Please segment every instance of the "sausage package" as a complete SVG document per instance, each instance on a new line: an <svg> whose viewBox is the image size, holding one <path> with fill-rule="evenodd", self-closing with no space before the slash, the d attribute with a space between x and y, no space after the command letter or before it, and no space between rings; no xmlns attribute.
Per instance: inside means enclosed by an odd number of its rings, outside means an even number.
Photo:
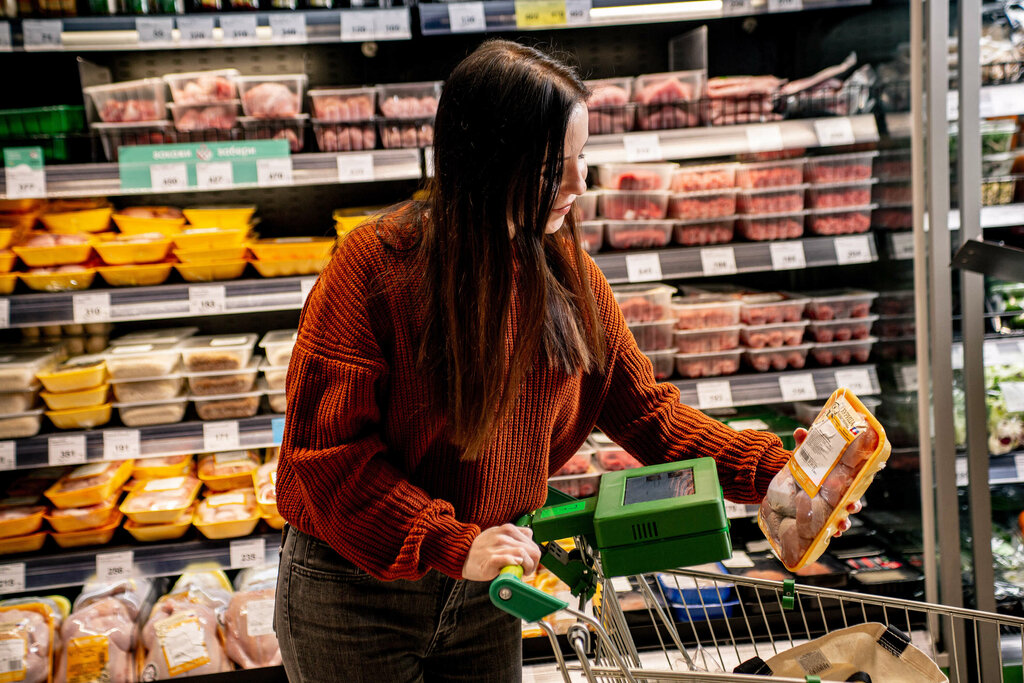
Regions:
<svg viewBox="0 0 1024 683"><path fill-rule="evenodd" d="M774 476L759 510L758 523L776 554L790 571L797 570L820 557L842 520L848 517L846 506L860 499L871 483L875 474L884 467L891 450L883 428L852 391L841 387L832 394L810 427L807 438L794 452L789 462Z"/></svg>

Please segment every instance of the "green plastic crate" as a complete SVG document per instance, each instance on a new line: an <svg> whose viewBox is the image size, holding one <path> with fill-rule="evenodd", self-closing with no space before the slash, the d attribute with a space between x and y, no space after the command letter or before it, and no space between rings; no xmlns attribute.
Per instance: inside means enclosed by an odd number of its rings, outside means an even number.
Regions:
<svg viewBox="0 0 1024 683"><path fill-rule="evenodd" d="M60 135L82 131L85 127L84 107L76 105L60 105L58 106L0 110L0 138L22 138L28 136Z"/></svg>

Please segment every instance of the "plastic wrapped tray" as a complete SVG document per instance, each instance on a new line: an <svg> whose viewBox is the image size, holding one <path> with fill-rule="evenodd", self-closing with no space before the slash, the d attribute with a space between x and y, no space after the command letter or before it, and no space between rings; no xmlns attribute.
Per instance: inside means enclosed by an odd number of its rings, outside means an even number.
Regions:
<svg viewBox="0 0 1024 683"><path fill-rule="evenodd" d="M617 134L633 130L635 121L635 106L630 102L632 93L633 79L628 77L593 80L584 82L592 93L587 101L589 118L588 123L590 135Z"/></svg>
<svg viewBox="0 0 1024 683"><path fill-rule="evenodd" d="M314 119L312 125L318 148L323 152L339 152L373 150L376 146L377 138L377 126L373 120L361 121L347 121L343 122Z"/></svg>
<svg viewBox="0 0 1024 683"><path fill-rule="evenodd" d="M274 366L287 366L297 337L297 330L292 329L268 331L259 342L259 347L263 349L270 364Z"/></svg>
<svg viewBox="0 0 1024 683"><path fill-rule="evenodd" d="M194 72L186 72L166 74L162 78L168 86L174 103L179 104L204 104L237 100L238 95L235 80L239 75L238 69L219 69Z"/></svg>
<svg viewBox="0 0 1024 683"><path fill-rule="evenodd" d="M838 183L869 179L872 175L872 160L878 156L878 152L871 151L834 155L807 158L805 173L807 182L816 184L831 183Z"/></svg>
<svg viewBox="0 0 1024 683"><path fill-rule="evenodd" d="M669 317L671 309L670 307L674 288L663 284L633 284L613 287L613 295L628 323L660 321ZM268 350L268 357L272 354Z"/></svg>
<svg viewBox="0 0 1024 683"><path fill-rule="evenodd" d="M811 353L816 362L823 366L844 365L855 363L866 363L870 356L871 350L877 339L869 336L863 339L826 343L816 343L812 349Z"/></svg>
<svg viewBox="0 0 1024 683"><path fill-rule="evenodd" d="M880 318L876 315L869 315L863 317L847 319L835 319L828 321L809 321L807 331L808 337L816 342L822 343L841 342L867 338L870 333L872 324Z"/></svg>
<svg viewBox="0 0 1024 683"><path fill-rule="evenodd" d="M878 205L869 205L853 208L812 209L808 211L805 220L806 226L812 234L821 235L840 235L865 233L870 229L872 217L872 210Z"/></svg>
<svg viewBox="0 0 1024 683"><path fill-rule="evenodd" d="M829 209L855 207L859 207L871 204L872 198L872 186L876 181L870 178L869 179L849 182L815 185L810 186L807 190L807 207L813 209Z"/></svg>
<svg viewBox="0 0 1024 683"><path fill-rule="evenodd" d="M239 334L190 337L181 344L180 351L186 371L190 373L197 373L221 371L237 371L247 367L253 354L253 348L258 338L257 334Z"/></svg>
<svg viewBox="0 0 1024 683"><path fill-rule="evenodd" d="M237 118L242 127L244 139L251 140L282 139L288 141L290 152L295 153L303 151L305 144L305 132L306 124L309 118L309 114L299 114L291 117L281 118L266 118L247 116Z"/></svg>
<svg viewBox="0 0 1024 683"><path fill-rule="evenodd" d="M258 412L261 397L264 392L260 390L250 392L228 395L201 397L195 396L190 397L194 404L198 415L201 420L216 420L237 419L251 417Z"/></svg>
<svg viewBox="0 0 1024 683"><path fill-rule="evenodd" d="M168 105L173 117L175 128L178 132L186 132L213 130L228 131L235 127L238 115L238 100L198 104L174 104Z"/></svg>
<svg viewBox="0 0 1024 683"><path fill-rule="evenodd" d="M744 326L741 331L741 342L749 348L757 349L799 345L803 341L804 331L808 323L802 321L798 322L791 322Z"/></svg>
<svg viewBox="0 0 1024 683"><path fill-rule="evenodd" d="M610 190L633 191L647 191L668 190L673 172L676 168L676 164L666 163L607 163L598 166L598 183L601 188Z"/></svg>
<svg viewBox="0 0 1024 683"><path fill-rule="evenodd" d="M664 320L649 322L638 322L628 323L628 328L633 335L639 348L644 351L659 351L673 348L673 331L676 321L672 317Z"/></svg>
<svg viewBox="0 0 1024 683"><path fill-rule="evenodd" d="M804 315L813 320L830 320L850 318L862 318L868 316L874 299L878 296L877 292L867 290L847 289L839 289L808 293L808 300Z"/></svg>
<svg viewBox="0 0 1024 683"><path fill-rule="evenodd" d="M736 172L736 182L738 187L749 189L792 186L804 183L804 159L786 159L767 162L741 164Z"/></svg>
<svg viewBox="0 0 1024 683"><path fill-rule="evenodd" d="M749 215L737 217L737 224L738 232L746 239L756 241L766 241L784 239L794 239L803 235L806 212L800 211L795 213L781 214Z"/></svg>
<svg viewBox="0 0 1024 683"><path fill-rule="evenodd" d="M238 76L234 78L246 117L269 119L279 119L298 116L302 111L302 103L307 81L306 74L284 74L280 75Z"/></svg>
<svg viewBox="0 0 1024 683"><path fill-rule="evenodd" d="M646 191L628 191L606 190L599 195L598 204L598 213L601 217L616 221L643 221L664 219L667 214L668 204L671 194L667 191L654 190Z"/></svg>
<svg viewBox="0 0 1024 683"><path fill-rule="evenodd" d="M673 334L673 341L678 353L684 354L705 353L736 349L740 343L740 333L744 326L736 325L735 326L711 329L675 330Z"/></svg>
<svg viewBox="0 0 1024 683"><path fill-rule="evenodd" d="M700 246L732 242L734 236L736 217L730 216L721 218L709 219L702 219L694 221L676 221L673 225L673 238L675 243L686 246Z"/></svg>
<svg viewBox="0 0 1024 683"><path fill-rule="evenodd" d="M146 343L113 345L104 353L108 372L112 380L150 378L171 375L180 360L179 342L166 342L164 343Z"/></svg>
<svg viewBox="0 0 1024 683"><path fill-rule="evenodd" d="M674 171L670 185L670 189L674 192L684 192L729 189L736 187L736 173L738 165L734 163L687 166L680 166Z"/></svg>
<svg viewBox="0 0 1024 683"><path fill-rule="evenodd" d="M604 222L607 245L613 249L658 248L667 246L671 241L674 224L673 220L609 220Z"/></svg>
<svg viewBox="0 0 1024 683"><path fill-rule="evenodd" d="M238 394L252 391L255 384L258 371L257 358L250 358L248 364L243 368L225 371L221 370L187 373L186 375L191 393L196 396L212 396L228 394Z"/></svg>
<svg viewBox="0 0 1024 683"><path fill-rule="evenodd" d="M707 353L679 354L674 355L677 375L688 379L729 375L736 373L739 369L742 350L737 349L725 351Z"/></svg>
<svg viewBox="0 0 1024 683"><path fill-rule="evenodd" d="M707 74L702 70L689 70L638 76L634 83L632 98L636 104L636 126L638 130L654 130L684 128L700 125L699 99L703 92Z"/></svg>
<svg viewBox="0 0 1024 683"><path fill-rule="evenodd" d="M676 318L676 328L680 330L695 330L736 326L740 321L741 301L734 299L710 299L699 296L676 297L671 300L672 315Z"/></svg>
<svg viewBox="0 0 1024 683"><path fill-rule="evenodd" d="M737 209L737 190L731 189L696 192L677 193L672 195L669 202L668 215L673 218L683 221L693 221L729 217L733 216Z"/></svg>
<svg viewBox="0 0 1024 683"><path fill-rule="evenodd" d="M748 365L755 370L760 372L771 371L779 371L789 369L800 369L805 366L808 353L814 344L800 344L792 346L786 346L775 349L771 348L763 349L748 349L744 351L744 357Z"/></svg>
<svg viewBox="0 0 1024 683"><path fill-rule="evenodd" d="M172 424L182 421L188 404L188 399L184 396L178 396L169 399L149 401L123 402L115 404L122 422L129 427L137 427L164 424Z"/></svg>
<svg viewBox="0 0 1024 683"><path fill-rule="evenodd" d="M740 214L783 214L799 212L804 209L805 200L804 193L809 185L802 184L790 186L765 188L738 191L736 207Z"/></svg>
<svg viewBox="0 0 1024 683"><path fill-rule="evenodd" d="M92 103L99 118L105 123L118 123L158 121L166 118L164 82L157 77L83 88L83 93Z"/></svg>
<svg viewBox="0 0 1024 683"><path fill-rule="evenodd" d="M318 88L309 90L308 94L311 102L313 116L323 122L360 122L372 120L376 112L377 102L377 88L370 87L360 88Z"/></svg>
<svg viewBox="0 0 1024 683"><path fill-rule="evenodd" d="M118 161L118 149L125 146L154 145L174 143L178 141L177 134L172 123L168 121L156 121L154 122L124 123L102 123L92 124L92 128L100 134L106 158L112 162Z"/></svg>

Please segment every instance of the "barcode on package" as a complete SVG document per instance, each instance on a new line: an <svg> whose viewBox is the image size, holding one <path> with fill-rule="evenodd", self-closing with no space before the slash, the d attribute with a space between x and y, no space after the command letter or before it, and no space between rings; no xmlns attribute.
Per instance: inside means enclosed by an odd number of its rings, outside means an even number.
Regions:
<svg viewBox="0 0 1024 683"><path fill-rule="evenodd" d="M847 442L829 419L813 425L807 437L794 456L800 468L818 488L840 455Z"/></svg>
<svg viewBox="0 0 1024 683"><path fill-rule="evenodd" d="M798 657L797 660L807 675L817 675L830 669L831 664L820 650L814 650Z"/></svg>

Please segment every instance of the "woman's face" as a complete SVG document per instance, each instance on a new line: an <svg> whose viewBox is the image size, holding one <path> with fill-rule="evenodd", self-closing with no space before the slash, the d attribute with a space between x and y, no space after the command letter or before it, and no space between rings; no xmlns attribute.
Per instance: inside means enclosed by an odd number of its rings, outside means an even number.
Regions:
<svg viewBox="0 0 1024 683"><path fill-rule="evenodd" d="M563 178L556 197L554 209L549 216L545 229L546 234L555 233L560 229L576 198L586 191L586 183L588 168L582 152L588 138L588 111L585 104L581 103L575 106L570 115L564 143L565 157L563 161Z"/></svg>

